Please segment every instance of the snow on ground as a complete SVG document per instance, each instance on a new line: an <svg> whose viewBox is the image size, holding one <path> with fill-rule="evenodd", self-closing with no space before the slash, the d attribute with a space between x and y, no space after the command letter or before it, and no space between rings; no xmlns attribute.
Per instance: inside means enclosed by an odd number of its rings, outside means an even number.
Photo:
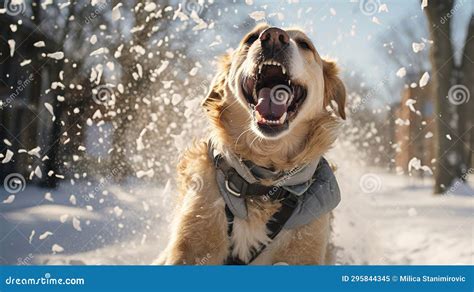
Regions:
<svg viewBox="0 0 474 292"><path fill-rule="evenodd" d="M343 195L343 200L335 213L334 240L340 249L337 255L339 264L362 264L381 265L385 264L422 265L436 265L467 264L471 266L474 262L474 228L474 190L467 185L462 185L462 196L455 192L451 195L443 196L432 195L432 183L431 179L422 180L385 173L375 170L370 173L365 173L360 176L354 175L351 180L349 171L344 177L342 169L338 175Z"/></svg>
<svg viewBox="0 0 474 292"><path fill-rule="evenodd" d="M120 187L113 185L103 185L99 188L92 183L81 182L74 185L65 184L56 190L48 190L30 186L16 196L11 204L0 203L0 260L2 264L150 264L164 247L169 233L170 214L173 208L173 197L175 193L169 183L164 189L151 185L130 183ZM337 248L337 264L473 264L473 238L474 190L463 185L462 195L436 196L431 195L431 181L393 175L376 170L370 173L355 170L342 165L336 173L344 197L335 212L333 239ZM54 202L43 199L49 191ZM0 201L5 200L9 195L1 192Z"/></svg>
<svg viewBox="0 0 474 292"><path fill-rule="evenodd" d="M112 185L96 185L83 182L72 186L68 184L61 185L57 190L50 190L29 186L23 192L19 193L11 204L0 204L0 263L17 264L150 264L165 245L173 202L170 198L173 194L169 189L149 185L134 183L120 187ZM54 203L44 199L45 193L52 193ZM59 245L65 251L53 253L53 245ZM70 197L74 195L76 203L72 205ZM2 193L0 199L5 199L7 195Z"/></svg>

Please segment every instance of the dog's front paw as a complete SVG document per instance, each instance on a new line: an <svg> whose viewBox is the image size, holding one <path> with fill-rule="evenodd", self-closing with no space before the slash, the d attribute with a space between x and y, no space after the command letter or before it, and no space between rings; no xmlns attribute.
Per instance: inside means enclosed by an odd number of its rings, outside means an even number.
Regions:
<svg viewBox="0 0 474 292"><path fill-rule="evenodd" d="M163 251L159 256L159 257L152 262L151 265L166 265L167 259L168 259L168 255L166 251Z"/></svg>
<svg viewBox="0 0 474 292"><path fill-rule="evenodd" d="M152 262L152 265L185 265L192 264L194 263L190 263L183 257L182 253L175 253L167 251L163 251L157 259Z"/></svg>
<svg viewBox="0 0 474 292"><path fill-rule="evenodd" d="M166 259L166 258L160 256L159 258L154 260L151 264L152 265L165 265Z"/></svg>

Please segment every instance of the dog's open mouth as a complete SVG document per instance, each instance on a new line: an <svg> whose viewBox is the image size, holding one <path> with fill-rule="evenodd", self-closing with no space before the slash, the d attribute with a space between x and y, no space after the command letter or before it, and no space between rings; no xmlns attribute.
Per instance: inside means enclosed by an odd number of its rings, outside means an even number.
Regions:
<svg viewBox="0 0 474 292"><path fill-rule="evenodd" d="M242 89L246 99L253 112L254 120L257 126L262 133L272 136L277 134L287 129L290 123L296 116L301 105L304 101L306 97L307 91L305 87L292 81L288 69L282 64L273 60L267 60L257 65L255 75L244 77L242 81Z"/></svg>

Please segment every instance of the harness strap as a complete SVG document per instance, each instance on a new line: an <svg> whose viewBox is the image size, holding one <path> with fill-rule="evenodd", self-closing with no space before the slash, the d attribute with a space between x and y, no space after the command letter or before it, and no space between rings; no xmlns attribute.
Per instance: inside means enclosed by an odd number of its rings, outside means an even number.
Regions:
<svg viewBox="0 0 474 292"><path fill-rule="evenodd" d="M218 156L213 157L216 168L222 171L225 176L227 190L233 194L234 196L246 198L249 197L259 197L266 196L272 199L278 199L282 197L286 191L282 187L278 186L270 186L264 185L257 183L249 183L233 168L226 162L224 157L220 154L216 155Z"/></svg>
<svg viewBox="0 0 474 292"><path fill-rule="evenodd" d="M277 200L281 202L281 206L279 210L275 212L267 223L266 228L269 232L268 236L272 241L280 232L293 213L298 204L298 200L296 196L292 194L280 186L269 186L256 183L249 183L233 168L229 165L221 154L216 155L212 155L212 145L209 143L209 151L210 155L214 161L215 166L218 170L222 171L225 176L226 189L235 196L245 198L263 197L272 200ZM233 244L230 248L229 255L224 264L227 265L245 265L249 264L257 258L265 249L268 245L262 244L257 248L252 248L250 260L246 262L237 257L232 257ZM226 203L225 208L225 212L228 225L227 232L229 239L232 238L234 219L234 215Z"/></svg>
<svg viewBox="0 0 474 292"><path fill-rule="evenodd" d="M231 237L233 229L234 217L235 217L234 215L227 205L226 203L225 208L225 212L228 224L227 233L228 236Z"/></svg>
<svg viewBox="0 0 474 292"><path fill-rule="evenodd" d="M232 236L234 219L235 217L231 210L229 208L227 204L225 206L225 212L228 225L227 232L228 237L230 241ZM233 248L233 244L232 244L229 251L229 255L224 263L226 265L245 265L245 263L239 259L231 256Z"/></svg>
<svg viewBox="0 0 474 292"><path fill-rule="evenodd" d="M280 233L288 219L290 218L297 205L297 200L295 196L287 192L286 196L280 201L282 205L278 211L274 213L270 220L267 222L266 227L270 232L267 236L272 240ZM232 256L233 245L231 246L229 255L224 264L227 265L245 265L249 264L255 260L265 249L268 245L262 244L257 248L252 250L250 260L247 262L242 261L240 258ZM226 204L225 211L228 224L227 232L230 239L233 231L234 216Z"/></svg>

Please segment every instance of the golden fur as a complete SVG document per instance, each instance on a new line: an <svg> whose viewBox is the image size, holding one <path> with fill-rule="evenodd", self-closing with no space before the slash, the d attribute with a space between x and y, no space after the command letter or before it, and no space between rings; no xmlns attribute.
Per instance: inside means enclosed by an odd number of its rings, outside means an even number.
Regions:
<svg viewBox="0 0 474 292"><path fill-rule="evenodd" d="M337 74L337 69L334 63L322 60L311 42L311 53L305 52L298 53L306 61L303 65L306 74L302 75L320 80L313 83L322 85L316 88L311 88L304 106L315 111L302 111L296 125L284 136L276 140L266 139L258 136L250 127L251 118L236 89L234 83L251 51L242 45L231 55L221 58L219 70L213 81L210 92L203 103L211 124L211 140L216 149L229 151L244 159L249 160L258 165L279 170L288 170L321 157L331 146L337 137L340 119L330 112L331 100L336 103L340 117L344 118L345 89ZM227 235L227 223L224 210L225 204L219 192L216 180L216 171L211 160L208 156L207 140L194 143L183 155L178 166L178 180L180 197L170 242L158 261L159 264L207 264L222 265L228 254L231 241L234 245L234 253L244 260L248 260L248 249L260 243L269 243L266 234L265 225L274 212L279 209L280 203L258 199L248 200L248 220L235 219L233 236L230 240ZM291 264L327 264L330 227L330 214L326 214L311 223L292 230L283 230L277 237L252 264L274 264L280 262ZM300 30L287 30L292 39L307 38ZM268 26L258 26L250 33L259 33ZM301 77L300 82L311 82ZM321 77L316 76L319 72L324 72ZM265 181L264 184L271 184L271 181Z"/></svg>

